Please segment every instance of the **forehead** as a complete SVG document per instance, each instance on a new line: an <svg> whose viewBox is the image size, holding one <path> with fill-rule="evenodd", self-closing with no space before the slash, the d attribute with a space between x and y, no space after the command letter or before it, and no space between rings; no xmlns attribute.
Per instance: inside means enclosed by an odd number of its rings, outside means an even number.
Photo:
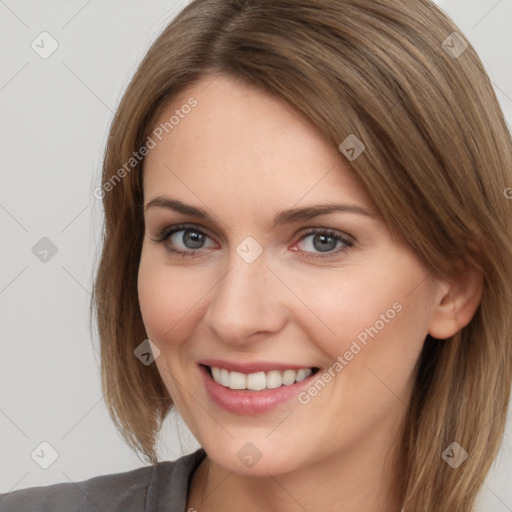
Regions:
<svg viewBox="0 0 512 512"><path fill-rule="evenodd" d="M144 165L144 194L146 200L158 194L170 193L195 202L202 197L226 206L226 200L241 207L245 204L258 203L271 209L276 209L295 204L303 198L318 201L350 199L368 204L370 200L354 176L348 164L339 152L308 119L282 100L249 85L224 77L207 77L181 92L162 112L155 125L161 138L152 136L156 144L146 157Z"/></svg>

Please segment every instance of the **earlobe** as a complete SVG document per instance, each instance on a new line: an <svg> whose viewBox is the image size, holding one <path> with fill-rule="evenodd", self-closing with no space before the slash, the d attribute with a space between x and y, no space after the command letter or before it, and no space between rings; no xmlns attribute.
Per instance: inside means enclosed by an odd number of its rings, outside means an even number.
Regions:
<svg viewBox="0 0 512 512"><path fill-rule="evenodd" d="M446 339L454 335L469 323L473 317L481 301L483 289L483 277L481 273L472 268L466 267L465 269L457 273L454 279L440 287L440 298L435 305L429 328L428 334L434 338L441 339Z"/></svg>

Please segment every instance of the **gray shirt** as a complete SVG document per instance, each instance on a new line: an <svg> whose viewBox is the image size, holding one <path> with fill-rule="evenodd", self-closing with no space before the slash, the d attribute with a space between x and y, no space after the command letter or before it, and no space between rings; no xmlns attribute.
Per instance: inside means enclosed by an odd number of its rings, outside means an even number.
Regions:
<svg viewBox="0 0 512 512"><path fill-rule="evenodd" d="M0 495L0 512L185 512L187 498L192 475L206 456L204 450L200 449L191 454L183 456L175 461L163 461L156 464L125 472L99 476L80 482L67 482L18 490Z"/></svg>

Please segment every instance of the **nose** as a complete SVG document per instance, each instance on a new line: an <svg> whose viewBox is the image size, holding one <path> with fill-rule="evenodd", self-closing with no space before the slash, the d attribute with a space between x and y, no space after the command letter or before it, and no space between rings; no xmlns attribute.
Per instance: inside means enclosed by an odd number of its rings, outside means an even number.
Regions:
<svg viewBox="0 0 512 512"><path fill-rule="evenodd" d="M203 319L209 330L224 343L240 347L246 344L252 344L258 339L265 339L283 329L287 319L287 308L281 299L283 291L279 289L279 282L267 267L267 263L264 253L251 263L247 263L234 250L226 274L211 291L211 298Z"/></svg>

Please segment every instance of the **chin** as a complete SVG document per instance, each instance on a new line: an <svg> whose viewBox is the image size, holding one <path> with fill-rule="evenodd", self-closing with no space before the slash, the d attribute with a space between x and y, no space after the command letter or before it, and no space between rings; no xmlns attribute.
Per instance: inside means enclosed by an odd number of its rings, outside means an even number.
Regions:
<svg viewBox="0 0 512 512"><path fill-rule="evenodd" d="M306 464L304 457L298 457L297 453L303 455L300 446L292 447L283 447L281 443L277 441L262 440L248 441L246 435L243 441L232 439L229 443L219 444L217 439L202 445L209 458L225 470L236 474L254 477L265 477L288 473L300 468Z"/></svg>

